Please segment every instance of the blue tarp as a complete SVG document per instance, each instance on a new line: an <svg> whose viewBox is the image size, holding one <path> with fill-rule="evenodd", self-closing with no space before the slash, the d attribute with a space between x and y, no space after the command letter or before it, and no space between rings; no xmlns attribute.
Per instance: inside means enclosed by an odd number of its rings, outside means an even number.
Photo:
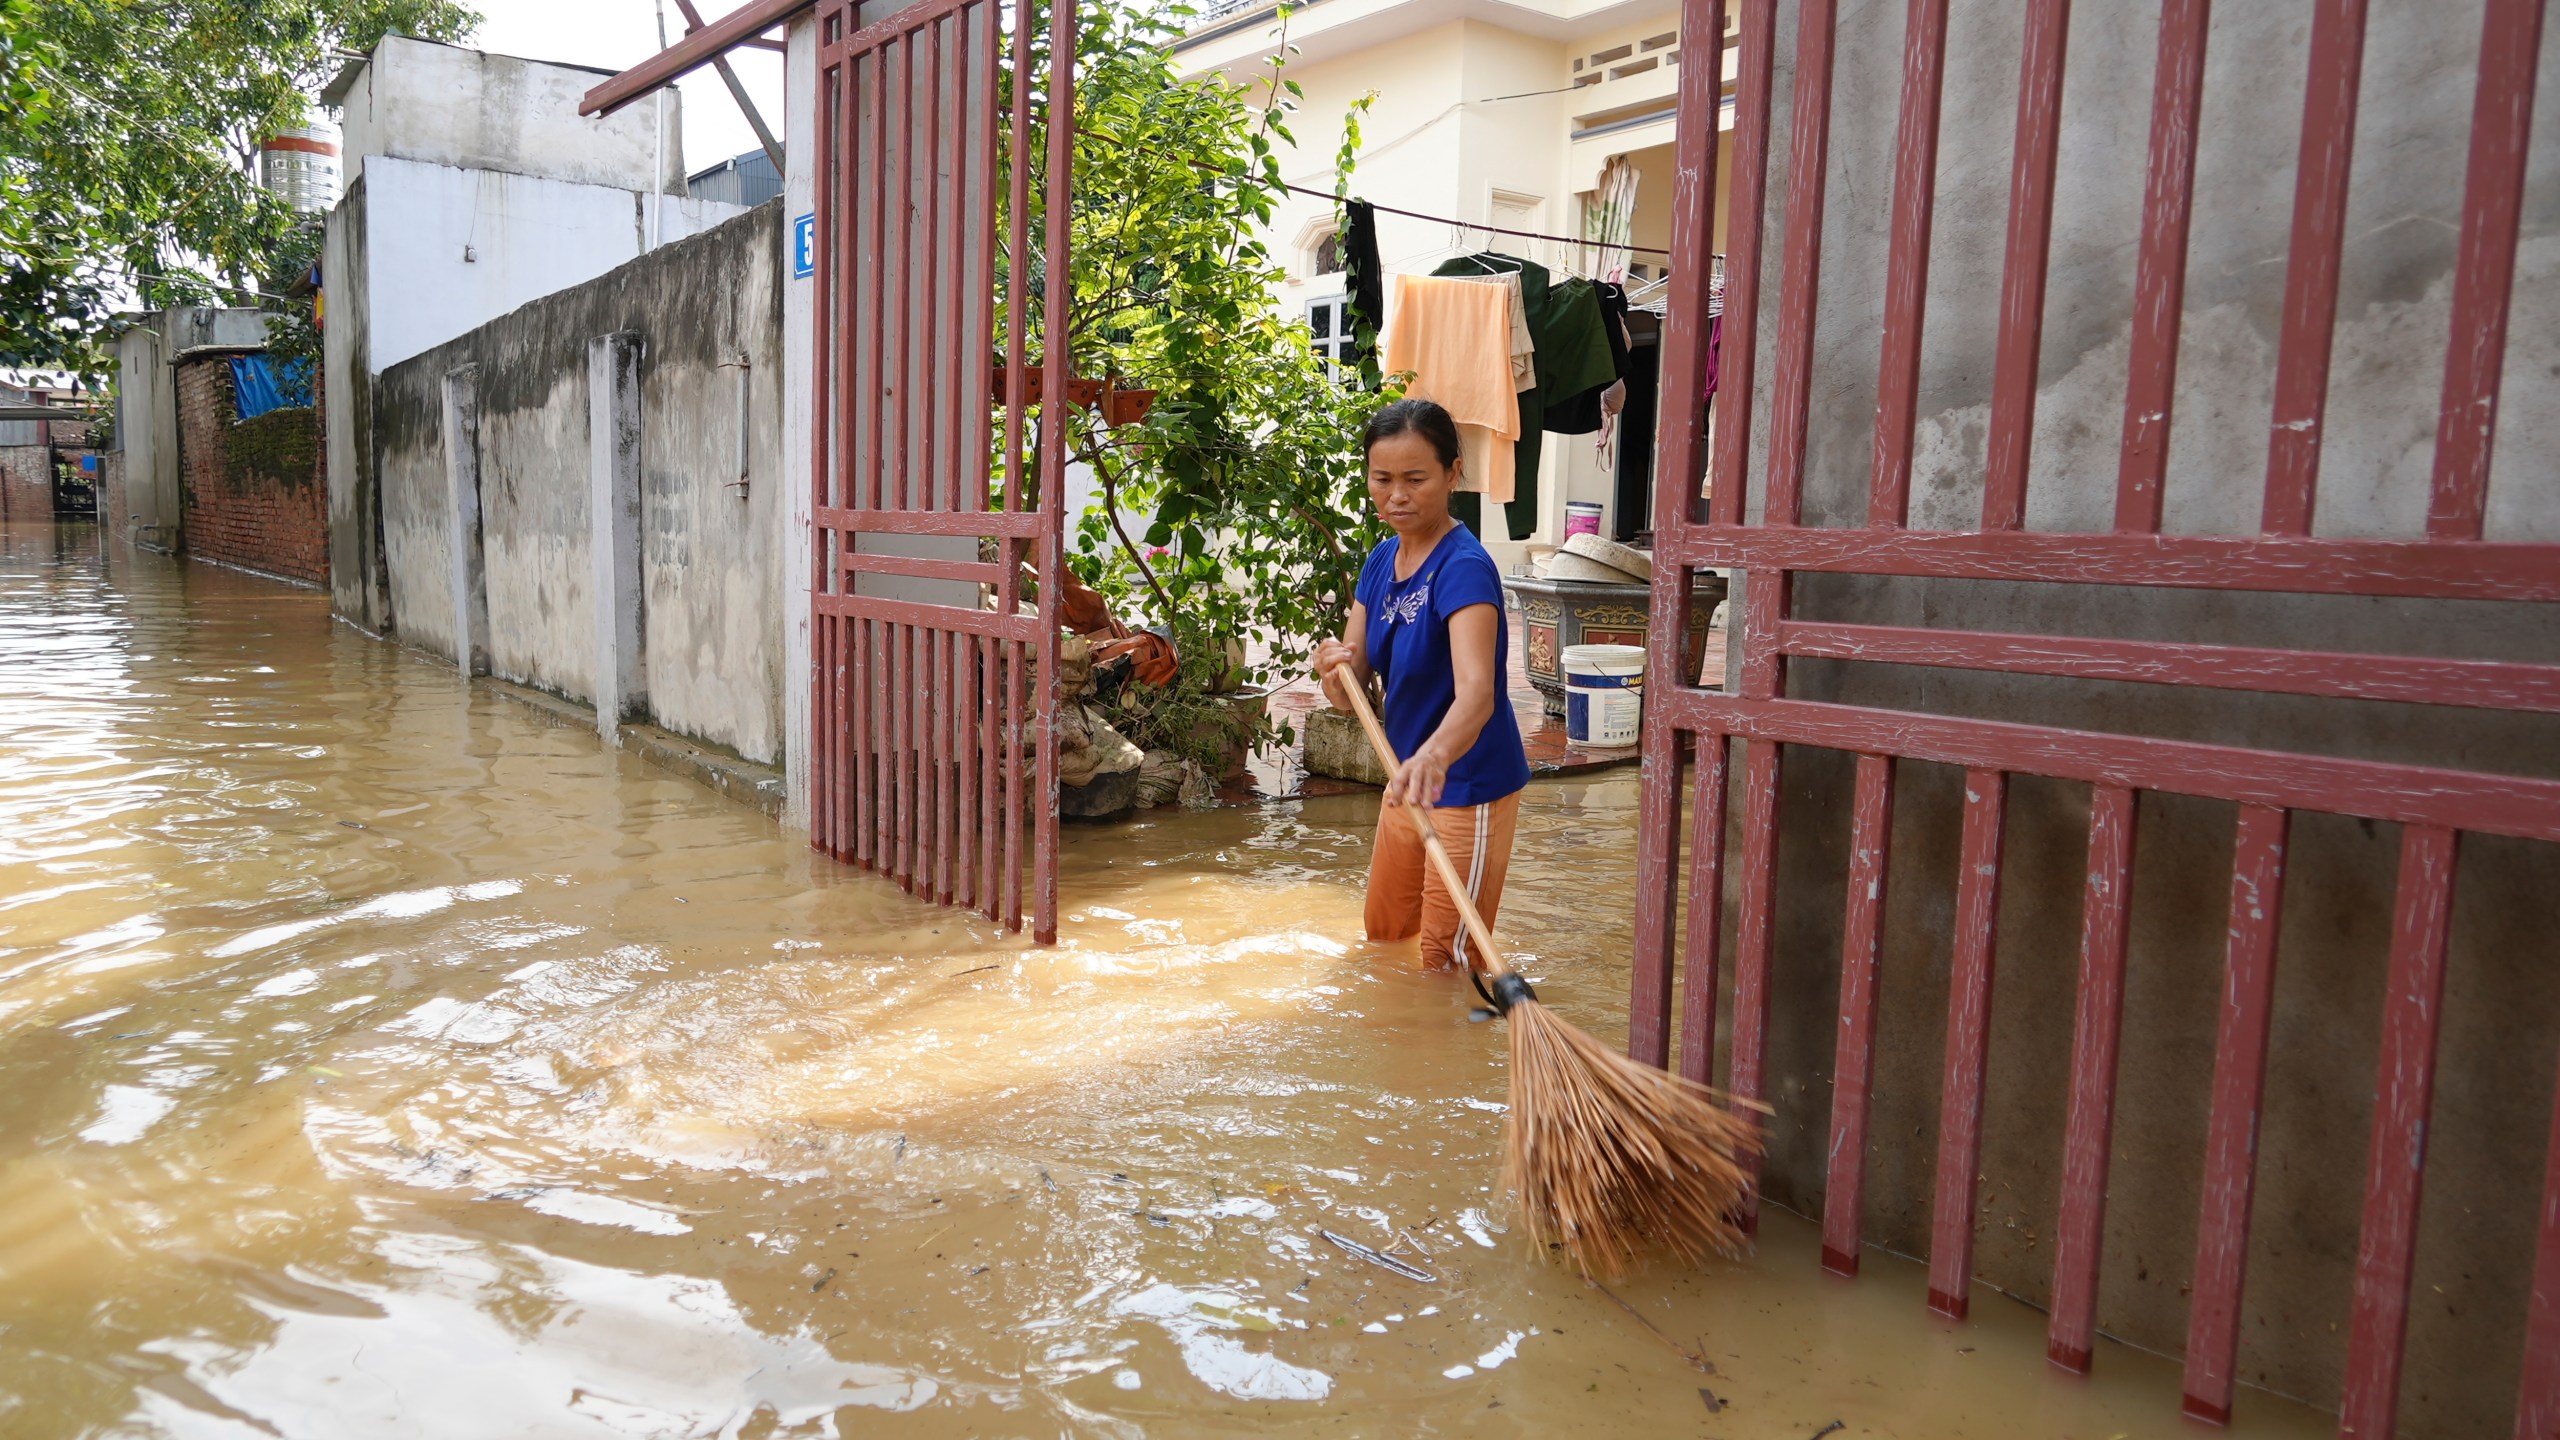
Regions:
<svg viewBox="0 0 2560 1440"><path fill-rule="evenodd" d="M309 405L311 400L307 365L288 368L281 376L264 353L234 356L229 361L234 381L235 420L247 420L280 408Z"/></svg>
<svg viewBox="0 0 2560 1440"><path fill-rule="evenodd" d="M274 371L266 356L259 354L233 356L229 361L234 381L235 419L246 420L282 407L285 403L279 389Z"/></svg>

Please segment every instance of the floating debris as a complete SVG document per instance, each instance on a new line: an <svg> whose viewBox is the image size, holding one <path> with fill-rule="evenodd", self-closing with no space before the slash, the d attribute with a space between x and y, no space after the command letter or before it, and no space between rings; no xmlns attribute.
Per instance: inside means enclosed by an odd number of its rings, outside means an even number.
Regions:
<svg viewBox="0 0 2560 1440"><path fill-rule="evenodd" d="M1345 1252L1407 1278L1424 1283L1437 1283L1437 1276L1406 1262L1324 1229L1319 1229L1315 1232L1322 1238Z"/></svg>

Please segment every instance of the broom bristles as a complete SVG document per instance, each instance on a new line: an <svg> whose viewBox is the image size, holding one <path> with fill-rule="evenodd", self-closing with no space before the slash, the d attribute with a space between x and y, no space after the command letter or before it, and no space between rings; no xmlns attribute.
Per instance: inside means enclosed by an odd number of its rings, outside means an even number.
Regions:
<svg viewBox="0 0 2560 1440"><path fill-rule="evenodd" d="M1608 1048L1531 999L1508 1010L1511 1112L1505 1159L1505 1182L1520 1201L1530 1234L1542 1245L1559 1242L1587 1275L1614 1276L1646 1245L1660 1244L1690 1262L1711 1251L1733 1256L1745 1246L1739 1215L1754 1181L1743 1160L1759 1151L1759 1126L1721 1103L1711 1089Z"/></svg>

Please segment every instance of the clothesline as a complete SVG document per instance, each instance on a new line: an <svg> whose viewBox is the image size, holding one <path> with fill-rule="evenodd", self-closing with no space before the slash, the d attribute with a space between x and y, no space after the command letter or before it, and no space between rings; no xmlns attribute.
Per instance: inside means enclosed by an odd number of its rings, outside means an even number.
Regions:
<svg viewBox="0 0 2560 1440"><path fill-rule="evenodd" d="M1641 246L1594 239L1512 229L1448 217L1437 216L1371 202L1365 201L1376 211L1418 220L1506 236L1600 249L1615 249L1669 258L1671 252L1663 248ZM1333 201L1351 200L1359 197L1338 196L1332 192L1294 184L1284 184L1283 188L1306 196Z"/></svg>

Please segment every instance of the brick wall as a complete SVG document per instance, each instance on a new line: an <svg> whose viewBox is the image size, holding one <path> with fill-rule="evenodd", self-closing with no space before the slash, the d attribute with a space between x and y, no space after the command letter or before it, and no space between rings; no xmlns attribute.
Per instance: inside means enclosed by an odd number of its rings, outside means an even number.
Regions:
<svg viewBox="0 0 2560 1440"><path fill-rule="evenodd" d="M13 522L50 521L54 513L49 447L42 445L0 446L0 520Z"/></svg>
<svg viewBox="0 0 2560 1440"><path fill-rule="evenodd" d="M234 422L233 384L227 360L216 355L178 366L177 394L182 483L186 502L185 547L194 555L266 574L321 585L328 583L328 509L324 446L317 409L276 411L244 424Z"/></svg>

